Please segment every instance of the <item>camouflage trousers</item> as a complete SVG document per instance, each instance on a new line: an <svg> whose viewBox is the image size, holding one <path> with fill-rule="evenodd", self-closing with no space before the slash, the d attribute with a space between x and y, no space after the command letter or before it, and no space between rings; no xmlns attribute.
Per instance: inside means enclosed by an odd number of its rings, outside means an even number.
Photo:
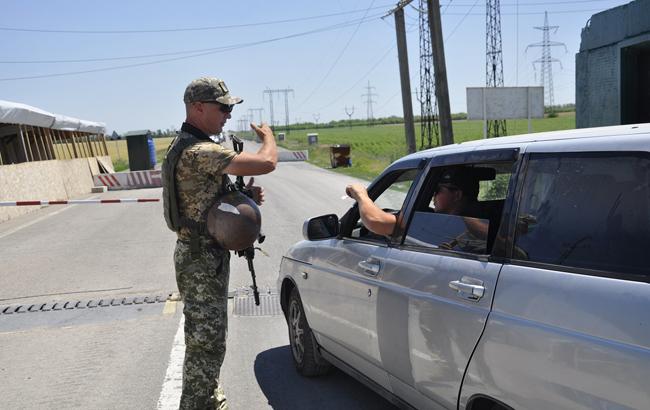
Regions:
<svg viewBox="0 0 650 410"><path fill-rule="evenodd" d="M188 242L177 241L174 257L177 285L184 303L185 323L184 327L186 348L184 361L182 391L180 410L191 409L195 410L214 409L224 410L228 408L225 396L219 382L220 369L225 355L227 330L227 307L230 252L211 246L209 242L202 240L199 253L193 258L190 251L190 246Z"/></svg>

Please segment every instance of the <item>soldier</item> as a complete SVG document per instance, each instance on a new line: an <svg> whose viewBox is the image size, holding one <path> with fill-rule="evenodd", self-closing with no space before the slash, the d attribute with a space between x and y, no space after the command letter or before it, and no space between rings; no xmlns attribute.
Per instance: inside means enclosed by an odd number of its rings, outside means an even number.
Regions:
<svg viewBox="0 0 650 410"><path fill-rule="evenodd" d="M229 408L218 378L225 353L227 328L227 306L230 252L220 246L207 232L207 211L227 189L229 181L226 174L248 176L265 174L274 170L277 163L277 151L274 137L270 128L265 124L251 126L263 144L256 153L236 152L213 142L208 136L220 134L235 105L242 102L242 98L231 96L224 82L216 78L204 77L190 82L185 91L186 119L179 134L168 150L162 169L165 215L168 225L178 236L174 256L177 285L184 303L184 325L186 349L183 372L183 383L180 409ZM264 200L263 188L254 185L252 176L246 186L252 191L255 202L260 206Z"/></svg>

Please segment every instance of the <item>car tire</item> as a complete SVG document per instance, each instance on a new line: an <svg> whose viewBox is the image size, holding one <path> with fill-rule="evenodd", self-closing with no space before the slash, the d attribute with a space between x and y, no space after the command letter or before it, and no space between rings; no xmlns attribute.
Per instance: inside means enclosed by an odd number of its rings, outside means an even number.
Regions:
<svg viewBox="0 0 650 410"><path fill-rule="evenodd" d="M294 364L297 370L301 375L310 377L322 375L328 372L331 366L322 356L319 351L317 343L307 321L299 293L297 288L293 288L290 294L286 318L288 327L290 344Z"/></svg>

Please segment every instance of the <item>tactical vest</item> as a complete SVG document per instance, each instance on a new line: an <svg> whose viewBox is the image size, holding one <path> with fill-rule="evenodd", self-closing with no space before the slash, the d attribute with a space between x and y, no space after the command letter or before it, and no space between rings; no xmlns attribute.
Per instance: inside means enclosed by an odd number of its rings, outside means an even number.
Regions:
<svg viewBox="0 0 650 410"><path fill-rule="evenodd" d="M169 229L177 233L182 228L188 228L191 233L190 247L193 254L198 253L199 237L207 235L207 213L210 207L201 215L201 219L197 221L181 215L179 211L179 204L175 177L177 164L183 151L188 148L197 143L209 140L200 139L187 132L181 132L172 142L169 147L165 156L161 169L161 176L163 188L163 204L165 220ZM225 173L222 182L224 185L224 192L230 189L231 182ZM219 197L215 197L215 202L218 198Z"/></svg>

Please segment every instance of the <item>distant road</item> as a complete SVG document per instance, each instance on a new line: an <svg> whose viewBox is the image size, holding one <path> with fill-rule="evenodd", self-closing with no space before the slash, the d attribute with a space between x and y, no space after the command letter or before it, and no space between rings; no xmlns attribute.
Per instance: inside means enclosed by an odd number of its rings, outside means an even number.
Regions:
<svg viewBox="0 0 650 410"><path fill-rule="evenodd" d="M0 314L0 395L5 409L142 409L173 408L178 398L183 347L180 329L182 303L163 302L167 295L176 291L172 260L175 237L164 225L161 203L51 206L0 225L0 253L3 285L0 289L0 306L21 307L18 313ZM221 373L232 409L360 409L392 408L385 400L341 372L335 371L324 378L308 379L299 377L292 366L285 319L278 314L267 316L235 314L233 299L229 308L228 353ZM263 228L267 238L262 247L270 256L256 255L255 262L260 290L274 290L281 256L293 242L301 240L302 222L309 217L332 212L342 214L353 202L341 199L345 187L352 179L302 163L281 163L273 174L255 178L266 190L266 203L262 206ZM233 255L230 288L234 293L251 285L246 261ZM161 197L161 189L110 192L96 196L104 198Z"/></svg>

